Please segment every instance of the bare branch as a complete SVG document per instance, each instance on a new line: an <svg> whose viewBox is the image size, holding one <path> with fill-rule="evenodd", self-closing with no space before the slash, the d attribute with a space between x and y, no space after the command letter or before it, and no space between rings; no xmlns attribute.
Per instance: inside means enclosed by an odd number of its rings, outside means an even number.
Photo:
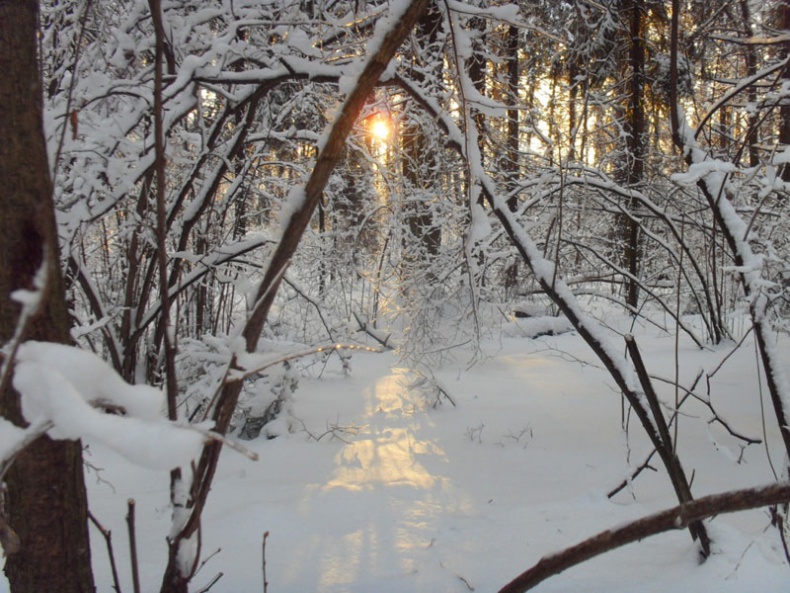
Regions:
<svg viewBox="0 0 790 593"><path fill-rule="evenodd" d="M594 557L650 536L675 529L681 529L715 515L735 512L790 502L790 482L761 487L732 491L721 494L707 496L637 520L618 528L604 531L574 546L552 555L544 556L539 562L504 586L498 593L522 593L531 589L548 578Z"/></svg>

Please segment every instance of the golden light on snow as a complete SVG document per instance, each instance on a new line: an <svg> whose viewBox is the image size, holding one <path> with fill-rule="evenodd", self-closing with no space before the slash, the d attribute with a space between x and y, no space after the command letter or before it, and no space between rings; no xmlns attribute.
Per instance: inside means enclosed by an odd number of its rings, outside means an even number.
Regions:
<svg viewBox="0 0 790 593"><path fill-rule="evenodd" d="M417 439L409 428L389 427L385 430L378 430L373 426L368 426L339 452L336 457L337 466L334 475L325 486L329 489L338 487L358 491L382 486L403 485L421 489L430 489L439 478L431 474L417 459L420 455L429 453L443 457L444 452L434 443ZM396 374L384 378L364 393L369 399L367 413L374 417L386 418L390 417L401 418L412 414L413 410L406 409L403 395L405 380Z"/></svg>
<svg viewBox="0 0 790 593"><path fill-rule="evenodd" d="M472 516L474 506L439 469L422 464L425 459L447 463L446 454L434 440L421 438L421 425L429 421L424 415L422 396L409 391L410 377L405 369L397 368L360 392L352 391L348 397L360 397L365 421L355 430L339 434L343 445L334 457L335 468L322 484L316 484L301 509L307 520L312 512L337 518L332 531L313 533L304 539L288 570L293 580L301 578L307 558L319 551L317 591L354 591L376 574L416 575L424 569L419 560L433 544L442 513L451 513L455 516ZM354 507L346 509L335 507L338 496L348 496L341 491L354 493ZM387 497L390 491L398 491L398 497ZM413 590L430 590L424 586Z"/></svg>

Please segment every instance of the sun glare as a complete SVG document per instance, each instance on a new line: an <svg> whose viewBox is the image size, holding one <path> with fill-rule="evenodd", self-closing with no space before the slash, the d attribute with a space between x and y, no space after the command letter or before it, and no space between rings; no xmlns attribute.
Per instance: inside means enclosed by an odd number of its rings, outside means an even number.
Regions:
<svg viewBox="0 0 790 593"><path fill-rule="evenodd" d="M377 139L381 141L387 141L391 134L391 127L388 121L382 118L376 118L371 125L371 134Z"/></svg>

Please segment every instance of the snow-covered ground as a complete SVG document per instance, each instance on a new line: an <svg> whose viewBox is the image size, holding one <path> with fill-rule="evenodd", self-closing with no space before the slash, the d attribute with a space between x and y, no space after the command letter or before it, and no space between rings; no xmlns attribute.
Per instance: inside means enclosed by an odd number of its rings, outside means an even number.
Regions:
<svg viewBox="0 0 790 593"><path fill-rule="evenodd" d="M266 531L266 571L270 593L337 592L374 593L495 591L547 553L561 549L596 533L677 503L664 471L647 471L611 501L606 495L651 451L634 417L627 434L621 427L622 400L578 336L567 333L535 339L512 337L486 341L482 360L467 370L465 360L436 370L436 378L454 400L431 408L424 389L408 388L415 380L392 353L353 353L351 376L343 376L335 355L319 380L316 366L301 379L294 405L295 432L273 440L258 439L248 445L261 456L257 463L226 449L205 514L202 557L208 559L193 582L195 591L223 572L211 591L218 593L263 591L262 540ZM589 561L541 584L538 592L787 592L790 569L785 563L778 534L764 510L716 517L709 525L715 554L701 566L687 530L663 534ZM157 591L166 557L165 537L169 529L168 474L134 467L103 446L91 445L87 459L94 468L88 472L91 507L95 517L111 530L124 591L131 591L125 518L127 499L135 499L142 591ZM767 484L774 480L763 445L750 445L742 453L739 442L712 423L710 411L698 403L686 403L679 427L679 452L696 496L742 487ZM753 346L749 339L711 380L712 402L736 431L758 438L764 437ZM649 326L633 330L652 374L674 377L674 339ZM701 351L683 339L680 354L680 383L689 387L700 368L713 371L733 346ZM112 591L106 548L96 529L91 534L99 592ZM776 423L766 401L766 423L774 466L780 468L783 460ZM674 389L659 383L660 395L673 403ZM505 334L518 337L519 327L512 325ZM697 392L706 393L704 378Z"/></svg>

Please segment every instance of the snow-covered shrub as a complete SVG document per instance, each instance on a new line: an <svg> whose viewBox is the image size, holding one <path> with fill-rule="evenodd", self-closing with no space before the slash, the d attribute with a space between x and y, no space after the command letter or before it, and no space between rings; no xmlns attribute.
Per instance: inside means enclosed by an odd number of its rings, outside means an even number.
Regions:
<svg viewBox="0 0 790 593"><path fill-rule="evenodd" d="M292 396L298 387L299 379L298 371L292 363L285 361L281 365L268 370L266 374L246 383L239 405L236 424L240 426L238 437L244 440L258 439L262 431L267 438L274 438L291 431L291 418Z"/></svg>

